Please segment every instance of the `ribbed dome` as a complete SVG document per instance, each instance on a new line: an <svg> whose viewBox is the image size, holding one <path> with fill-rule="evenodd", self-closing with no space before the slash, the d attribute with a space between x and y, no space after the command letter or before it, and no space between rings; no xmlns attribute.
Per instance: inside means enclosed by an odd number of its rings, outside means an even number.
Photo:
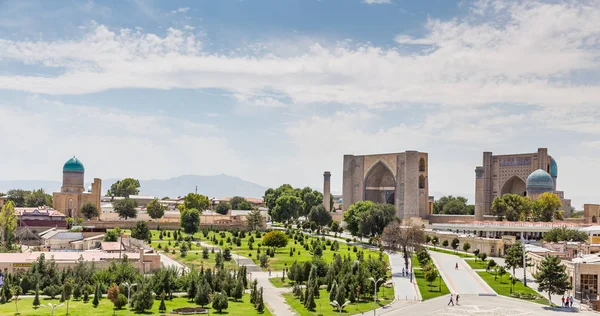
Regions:
<svg viewBox="0 0 600 316"><path fill-rule="evenodd" d="M63 167L63 172L84 172L85 170L83 164L74 156L66 162Z"/></svg>
<svg viewBox="0 0 600 316"><path fill-rule="evenodd" d="M532 190L553 191L553 181L552 177L548 173L541 169L538 169L529 175L526 181L526 190Z"/></svg>
<svg viewBox="0 0 600 316"><path fill-rule="evenodd" d="M550 175L553 177L557 177L558 173L558 169L556 161L552 158L551 158Z"/></svg>

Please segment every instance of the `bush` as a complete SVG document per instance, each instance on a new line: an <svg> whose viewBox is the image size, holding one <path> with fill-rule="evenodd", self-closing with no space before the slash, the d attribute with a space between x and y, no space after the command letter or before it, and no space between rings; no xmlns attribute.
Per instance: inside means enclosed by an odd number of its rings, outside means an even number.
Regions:
<svg viewBox="0 0 600 316"><path fill-rule="evenodd" d="M43 294L48 296L52 299L53 299L60 294L61 294L62 290L60 286L56 285L49 285L43 290Z"/></svg>
<svg viewBox="0 0 600 316"><path fill-rule="evenodd" d="M279 248L280 247L284 247L287 245L288 241L288 236L284 233L280 231L272 231L268 233L263 237L262 245L263 244L266 246Z"/></svg>
<svg viewBox="0 0 600 316"><path fill-rule="evenodd" d="M259 259L260 263L260 267L263 268L267 268L269 265L269 259L267 255L266 254L262 254Z"/></svg>
<svg viewBox="0 0 600 316"><path fill-rule="evenodd" d="M113 303L115 307L115 309L119 310L123 308L127 303L127 298L124 294L120 293L119 294L117 298Z"/></svg>

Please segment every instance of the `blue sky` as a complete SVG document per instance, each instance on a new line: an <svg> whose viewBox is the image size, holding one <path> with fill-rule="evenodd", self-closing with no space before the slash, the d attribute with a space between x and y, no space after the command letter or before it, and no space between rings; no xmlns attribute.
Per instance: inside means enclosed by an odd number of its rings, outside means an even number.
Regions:
<svg viewBox="0 0 600 316"><path fill-rule="evenodd" d="M321 187L323 170L332 171L333 192L341 192L342 155L415 150L430 152L430 192L437 196L449 194L474 197L474 166L481 164L483 150L498 153L533 152L544 146L559 163L559 186L579 209L583 203L600 203L598 191L600 141L600 0L504 1L495 0L453 1L348 0L166 1L124 0L120 1L0 1L0 131L4 148L0 161L13 167L2 170L3 179L60 179L60 165L75 153L86 165L87 177L167 178L184 174L228 174L271 187L287 182L297 186Z"/></svg>

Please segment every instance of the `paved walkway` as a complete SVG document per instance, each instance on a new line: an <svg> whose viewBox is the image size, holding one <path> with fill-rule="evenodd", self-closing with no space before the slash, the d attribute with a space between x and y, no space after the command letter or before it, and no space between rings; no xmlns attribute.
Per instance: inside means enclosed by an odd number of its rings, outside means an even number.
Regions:
<svg viewBox="0 0 600 316"><path fill-rule="evenodd" d="M472 270L470 266L465 263L462 259L457 256L433 251L429 251L430 254L434 262L438 268L443 278L451 293L457 293L461 295L467 294L488 295L495 295L496 293ZM454 269L457 262L458 264L458 269Z"/></svg>
<svg viewBox="0 0 600 316"><path fill-rule="evenodd" d="M290 292L290 289L284 288L275 288L269 280L269 272L254 272L250 275L252 279L257 279L259 287L263 287L263 291L264 301L273 315L296 315L286 302L282 295L283 293ZM271 276L275 277L275 273Z"/></svg>
<svg viewBox="0 0 600 316"><path fill-rule="evenodd" d="M161 260L161 262L164 267L168 267L172 266L175 267L181 271L189 272L189 268L186 266L182 264L177 261L170 258L164 254L160 252L159 253Z"/></svg>
<svg viewBox="0 0 600 316"><path fill-rule="evenodd" d="M404 277L402 274L402 269L405 268L405 260L403 255L400 251L395 253L388 253L392 274L392 278L394 289L395 296L397 300L402 300L415 301L421 299L420 294L416 287L416 283L411 283L411 280L407 273ZM414 278L412 282L416 282Z"/></svg>
<svg viewBox="0 0 600 316"><path fill-rule="evenodd" d="M573 312L570 310L545 306L538 304L500 296L487 297L476 295L465 295L461 294L460 305L452 306L447 306L448 298L447 296L429 300L427 302L409 306L383 314L391 316L395 315L410 316L504 316L508 315L515 316L532 316L567 315ZM580 312L578 315L586 316L597 315L595 312Z"/></svg>

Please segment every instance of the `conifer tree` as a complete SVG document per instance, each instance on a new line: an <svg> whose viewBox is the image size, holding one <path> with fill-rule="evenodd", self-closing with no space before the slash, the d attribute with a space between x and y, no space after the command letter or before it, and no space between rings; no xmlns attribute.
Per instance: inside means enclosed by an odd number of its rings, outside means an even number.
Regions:
<svg viewBox="0 0 600 316"><path fill-rule="evenodd" d="M197 284L196 279L193 275L188 289L188 300L192 300L195 298L197 290Z"/></svg>
<svg viewBox="0 0 600 316"><path fill-rule="evenodd" d="M263 295L263 289L261 286L260 290L257 301L258 301L255 305L258 313L263 313L265 308L264 304Z"/></svg>
<svg viewBox="0 0 600 316"><path fill-rule="evenodd" d="M161 300L159 308L159 312L161 313L165 313L166 311L166 307L164 299L165 298L165 294L164 291L161 295Z"/></svg>
<svg viewBox="0 0 600 316"><path fill-rule="evenodd" d="M99 284L97 284L95 289L94 298L92 303L94 307L97 307L99 304L99 292L100 294L99 288Z"/></svg>
<svg viewBox="0 0 600 316"><path fill-rule="evenodd" d="M542 261L538 271L534 276L536 283L538 283L538 290L548 292L548 299L551 303L551 294L562 294L566 291L572 289L572 286L568 280L568 276L565 272L566 266L562 264L560 258L557 256L547 256Z"/></svg>
<svg viewBox="0 0 600 316"><path fill-rule="evenodd" d="M313 290L311 290L307 288L307 292L305 305L304 305L306 309L307 309L310 311L314 311L316 307L316 304L314 299Z"/></svg>
<svg viewBox="0 0 600 316"><path fill-rule="evenodd" d="M32 306L36 309L40 306L39 293L39 285L36 285L35 295Z"/></svg>
<svg viewBox="0 0 600 316"><path fill-rule="evenodd" d="M337 299L335 297L337 293L337 282L334 280L332 284L329 297L329 301L331 302Z"/></svg>

